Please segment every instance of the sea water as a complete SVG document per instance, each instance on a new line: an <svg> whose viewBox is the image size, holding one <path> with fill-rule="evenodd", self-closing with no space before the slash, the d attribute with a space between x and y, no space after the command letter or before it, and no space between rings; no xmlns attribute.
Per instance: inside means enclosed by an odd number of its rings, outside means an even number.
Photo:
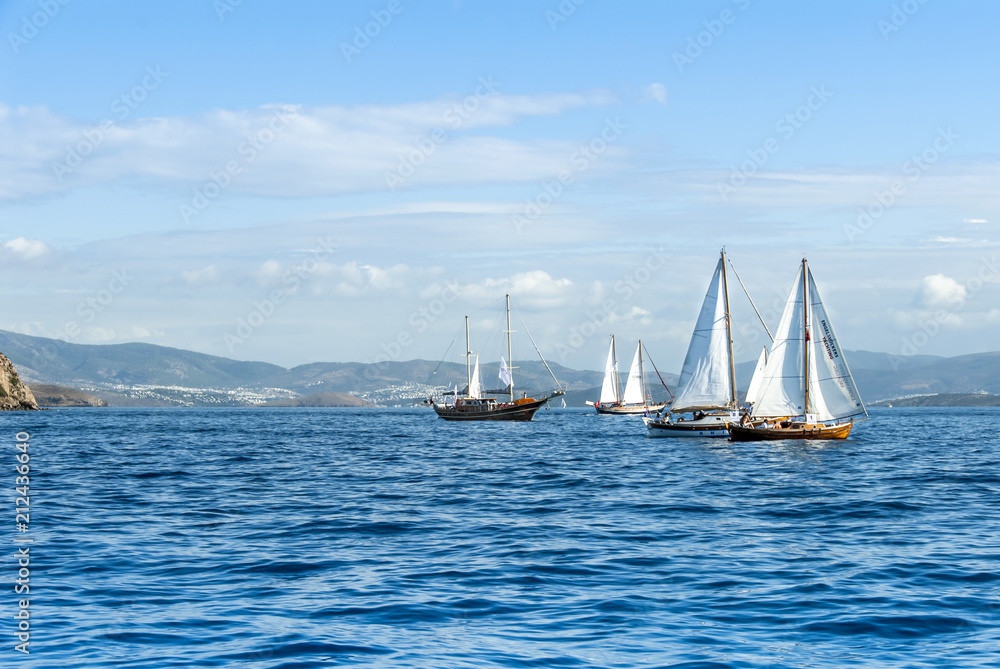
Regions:
<svg viewBox="0 0 1000 669"><path fill-rule="evenodd" d="M1000 409L879 409L845 441L732 443L724 439L649 439L637 417L600 416L585 410L541 410L532 423L449 423L420 408L391 410L291 409L74 409L4 415L3 485L14 499L17 432L30 434L30 530L19 535L9 504L7 557L1 566L3 666L48 667L634 667L1000 667ZM30 543L30 654L17 653L16 545L27 536Z"/></svg>

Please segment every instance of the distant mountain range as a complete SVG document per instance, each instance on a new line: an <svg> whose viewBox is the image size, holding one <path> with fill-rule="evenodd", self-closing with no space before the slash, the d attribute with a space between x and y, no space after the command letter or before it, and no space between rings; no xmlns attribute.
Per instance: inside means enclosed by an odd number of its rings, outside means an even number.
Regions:
<svg viewBox="0 0 1000 669"><path fill-rule="evenodd" d="M846 352L862 398L869 401L925 394L966 394L983 393L1000 394L1000 352L979 353L946 358L922 356L918 359L884 354L866 354L870 356L881 356L881 360L873 359L855 362L856 353Z"/></svg>
<svg viewBox="0 0 1000 669"><path fill-rule="evenodd" d="M988 394L945 394L920 395L911 397L879 401L873 406L902 407L1000 407L1000 395Z"/></svg>
<svg viewBox="0 0 1000 669"><path fill-rule="evenodd" d="M311 363L288 369L268 363L238 361L179 349L140 343L100 345L83 345L0 330L0 346L29 384L49 384L86 390L116 406L153 406L160 405L233 406L255 404L300 396L339 393L357 395L381 404L398 403L409 398L423 398L450 385L463 384L467 374L464 364L416 360L375 364L353 363ZM555 384L540 361L518 361L516 369L517 389L531 393L554 388ZM555 363L549 364L561 384L574 391L600 384L600 372L574 370ZM499 385L499 366L495 363L482 366L483 386ZM192 388L204 391L192 394Z"/></svg>
<svg viewBox="0 0 1000 669"><path fill-rule="evenodd" d="M465 366L460 363L417 360L376 364L317 362L288 369L268 363L239 361L184 350L148 344L83 345L0 330L0 350L13 362L22 378L29 384L52 384L89 391L113 405L131 404L244 405L325 393L352 394L380 404L405 402L457 383L464 386ZM1000 351L947 358L932 356L901 356L863 351L845 352L865 402L916 395L951 393L1000 393ZM575 370L549 362L557 378L568 389L567 404L573 406L598 398L602 372ZM540 361L517 361L516 387L531 394L550 389L555 385ZM755 363L748 361L737 366L738 387L746 388ZM496 363L482 366L483 385L499 384ZM656 399L665 394L654 374L647 374L647 384ZM663 374L665 382L675 391L677 374Z"/></svg>

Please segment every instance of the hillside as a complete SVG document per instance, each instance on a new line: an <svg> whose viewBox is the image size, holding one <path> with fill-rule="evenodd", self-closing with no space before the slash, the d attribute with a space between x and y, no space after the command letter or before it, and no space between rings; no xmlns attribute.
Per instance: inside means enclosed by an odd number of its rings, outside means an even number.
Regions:
<svg viewBox="0 0 1000 669"><path fill-rule="evenodd" d="M9 356L28 382L53 384L75 387L110 388L117 385L180 386L191 388L282 388L305 394L328 392L361 392L383 388L389 385L411 383L443 386L466 378L465 365L458 363L444 363L422 360L369 364L350 362L315 362L288 369L264 362L245 362L157 345L135 343L103 345L83 345L4 331L0 331L0 350L9 351ZM540 361L519 363L518 385L527 388L551 388L554 384ZM574 370L553 363L549 363L560 381L572 388L586 388L600 382L600 373ZM483 381L498 378L497 364L483 364L482 372Z"/></svg>
<svg viewBox="0 0 1000 669"><path fill-rule="evenodd" d="M863 400L867 403L874 403L880 400L918 394L955 393L976 393L983 392L1000 394L1000 352L981 353L946 358L935 356L903 356L865 351L844 351ZM754 361L737 364L737 381L740 388L747 387L755 365Z"/></svg>
<svg viewBox="0 0 1000 669"><path fill-rule="evenodd" d="M30 389L21 378L12 361L0 352L0 411L12 411L35 410L39 408Z"/></svg>
<svg viewBox="0 0 1000 669"><path fill-rule="evenodd" d="M994 352L935 359L922 364L902 367L897 371L868 369L853 371L862 396L870 401L915 394L991 393L1000 395L1000 352Z"/></svg>
<svg viewBox="0 0 1000 669"><path fill-rule="evenodd" d="M184 350L148 344L83 345L0 331L0 345L28 384L42 383L77 388L108 401L113 406L243 406L306 395L337 393L358 395L376 403L397 403L425 397L450 385L464 387L467 374L463 363L416 360L369 364L353 362L315 362L288 369L268 363L239 361ZM974 354L947 358L932 356L905 357L866 351L846 351L861 394L866 402L918 394L1000 392L1000 352ZM596 400L603 375L597 371L569 369L557 363L549 363L558 380L571 392L566 404L577 405L587 399ZM554 383L539 360L515 362L516 390L535 394L553 389ZM499 388L498 363L484 363L481 368L482 385L490 390ZM737 383L741 389L747 386L755 363L747 362L737 365ZM663 373L672 391L676 391L677 375ZM647 386L658 394L658 380L647 374Z"/></svg>
<svg viewBox="0 0 1000 669"><path fill-rule="evenodd" d="M75 389L48 384L34 384L30 387L39 406L48 408L63 407L105 407L109 404L102 399Z"/></svg>
<svg viewBox="0 0 1000 669"><path fill-rule="evenodd" d="M465 365L460 363L444 363L422 360L392 361L377 364L320 362L299 366L260 380L267 386L286 388L305 393L330 392L363 392L376 390L391 385L414 384L432 386L465 385L467 375ZM555 385L540 361L517 361L517 385L525 389L550 389ZM561 383L576 389L589 387L600 383L601 376L598 372L573 370L554 363L549 365ZM499 368L496 363L481 365L481 376L485 388L499 386Z"/></svg>
<svg viewBox="0 0 1000 669"><path fill-rule="evenodd" d="M118 385L144 385L206 387L241 387L249 381L279 374L285 370L277 365L255 362L244 362L178 349L142 343L99 345L72 344L58 340L0 331L0 351L4 351L21 372L27 383L46 383L74 387L95 387Z"/></svg>
<svg viewBox="0 0 1000 669"><path fill-rule="evenodd" d="M873 406L912 407L995 407L1000 406L1000 395L986 394L948 394L923 395L889 400L882 400Z"/></svg>

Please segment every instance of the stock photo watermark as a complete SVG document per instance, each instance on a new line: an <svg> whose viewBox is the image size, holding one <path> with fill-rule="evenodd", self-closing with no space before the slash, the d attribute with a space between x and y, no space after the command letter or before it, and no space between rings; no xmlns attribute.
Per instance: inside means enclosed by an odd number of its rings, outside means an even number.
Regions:
<svg viewBox="0 0 1000 669"><path fill-rule="evenodd" d="M104 314L124 291L134 282L135 278L128 269L124 268L111 270L110 277L104 287L100 288L79 302L75 310L76 315L79 316L84 325L94 324L100 315ZM49 334L48 338L57 340L70 341L80 336L84 331L79 320L68 320L58 328ZM41 355L49 361L54 360L58 354L51 344L43 344L40 349Z"/></svg>
<svg viewBox="0 0 1000 669"><path fill-rule="evenodd" d="M845 223L843 229L848 241L852 243L871 229L886 212L898 203L899 199L908 192L908 185L918 181L955 143L961 137L949 127L938 129L938 134L929 146L903 163L901 167L901 176L894 179L883 189L875 191L872 201L868 205L857 210L858 215L854 223Z"/></svg>
<svg viewBox="0 0 1000 669"><path fill-rule="evenodd" d="M372 20L367 22L362 26L356 26L353 35L353 39L349 42L342 41L339 46L341 52L348 64L370 46L373 40L377 39L382 33L404 9L403 0L390 0L383 9L370 11Z"/></svg>
<svg viewBox="0 0 1000 669"><path fill-rule="evenodd" d="M384 173L387 188L394 191L412 177L437 152L438 148L450 139L447 130L443 127L436 127L425 136L420 138L410 152L400 156L396 171ZM479 84L472 94L448 108L442 116L442 122L455 131L460 129L490 96L496 95L501 84L494 81L491 75L479 78Z"/></svg>
<svg viewBox="0 0 1000 669"><path fill-rule="evenodd" d="M724 33L729 25L734 24L739 14L728 8L721 11L716 18L710 19L703 22L704 29L693 35L688 35L686 47L681 51L674 51L672 55L673 61L679 73L683 73L685 68L691 65L705 53ZM749 8L752 0L732 0L732 2L741 12Z"/></svg>
<svg viewBox="0 0 1000 669"><path fill-rule="evenodd" d="M877 26L882 35L884 41L888 41L891 34L900 30L929 0L904 0L904 2L892 5L892 11L887 19L878 19Z"/></svg>
<svg viewBox="0 0 1000 669"><path fill-rule="evenodd" d="M30 593L30 545L35 541L30 535L30 476L30 433L21 430L15 436L14 469L16 473L14 490L15 496L15 528L18 533L13 540L16 548L17 567L13 590L16 595L25 595L24 599L18 599L17 611L13 616L16 621L16 638L19 643L14 646L15 651L25 654L30 654L31 632Z"/></svg>
<svg viewBox="0 0 1000 669"><path fill-rule="evenodd" d="M224 21L227 14L232 12L243 3L243 0L213 0L213 8L220 21Z"/></svg>
<svg viewBox="0 0 1000 669"><path fill-rule="evenodd" d="M727 183L717 182L716 186L721 199L725 202L741 188L766 165L772 155L776 154L783 146L777 136L770 136L759 145L746 151L748 158L741 163L739 167L733 167ZM834 95L823 85L811 87L810 93L804 102L791 112L786 113L775 122L774 129L779 136L786 141L790 140L825 104Z"/></svg>
<svg viewBox="0 0 1000 669"><path fill-rule="evenodd" d="M897 372L902 361L917 354L936 338L943 328L953 324L959 314L974 297L982 291L986 284L1000 278L1000 261L995 253L990 257L983 257L977 269L968 276L964 282L958 283L950 308L940 308L918 321L917 327L908 335L902 338L898 355L890 355L890 362Z"/></svg>
<svg viewBox="0 0 1000 669"><path fill-rule="evenodd" d="M387 364L392 361L398 361L406 350L415 343L417 337L425 332L448 311L450 306L461 296L461 285L455 280L445 282L438 290L437 294L424 305L410 313L407 322L409 327L401 329L393 338L382 342L379 346L380 352L376 354L373 360L365 360L365 373L370 379L374 379L380 371L384 370Z"/></svg>
<svg viewBox="0 0 1000 669"><path fill-rule="evenodd" d="M734 337L733 346L734 357L739 358L746 352L759 353L759 346L763 344L769 347L771 342L769 338L764 342L766 335L758 320L747 320L733 319L733 328L739 332L740 337ZM765 305L763 301L759 300L755 303L760 305L760 319L768 323L774 323L778 321L784 310L788 295L777 288L772 291L771 302Z"/></svg>
<svg viewBox="0 0 1000 669"><path fill-rule="evenodd" d="M576 178L588 170L622 135L628 126L617 117L613 120L607 119L599 135L577 149L570 157L570 168L561 170L552 181L544 181L536 195L526 200L522 211L512 216L511 221L518 233L523 232L524 228L538 220L562 195L567 187L573 184Z"/></svg>
<svg viewBox="0 0 1000 669"><path fill-rule="evenodd" d="M113 120L108 118L82 132L82 138L74 144L67 145L65 156L62 161L54 161L52 165L53 173L60 182L84 163L86 158L92 154L118 129ZM169 74L162 71L161 66L146 66L145 74L139 83L128 91L115 98L111 104L111 110L119 121L125 121L140 104L147 99L150 93L156 90Z"/></svg>
<svg viewBox="0 0 1000 669"><path fill-rule="evenodd" d="M280 281L284 287L271 289L262 299L254 300L251 308L247 315L238 317L236 326L233 331L225 334L222 339L231 354L236 348L250 339L257 330L264 325L295 292L300 286L317 272L323 263L335 253L337 247L332 237L328 237L317 240L317 244L311 251L312 255L302 262L283 271L280 276Z"/></svg>
<svg viewBox="0 0 1000 669"><path fill-rule="evenodd" d="M98 290L94 295L83 300L77 307L77 314L88 324L93 322L97 317L101 313L112 304L116 296L121 294L135 278L130 276L127 269L123 268L119 270L112 270L112 275L106 287Z"/></svg>
<svg viewBox="0 0 1000 669"><path fill-rule="evenodd" d="M570 327L570 333L566 341L557 343L556 350L561 362L565 363L567 356L583 348L588 340L597 334L604 331L600 330L619 315L619 310L623 308L622 303L630 300L652 279L653 275L667 266L668 257L664 248L660 246L650 251L643 261L613 284L614 294L620 297L606 299L597 308L586 310L584 320Z"/></svg>
<svg viewBox="0 0 1000 669"><path fill-rule="evenodd" d="M237 158L229 159L220 169L209 171L209 180L196 188L190 202L179 204L179 214L185 223L190 223L192 217L198 216L229 188L237 177L258 158L261 153L288 127L293 114L281 109L276 109L266 124L255 132L245 137L236 148Z"/></svg>
<svg viewBox="0 0 1000 669"><path fill-rule="evenodd" d="M587 0L562 0L555 9L546 10L545 17L552 31L557 30L558 25L568 20L576 12L578 7L584 4Z"/></svg>
<svg viewBox="0 0 1000 669"><path fill-rule="evenodd" d="M8 41L14 53L18 54L22 47L26 45L40 33L60 12L63 7L69 4L72 0L37 0L38 11L22 16L20 30L16 33L12 31L7 34Z"/></svg>

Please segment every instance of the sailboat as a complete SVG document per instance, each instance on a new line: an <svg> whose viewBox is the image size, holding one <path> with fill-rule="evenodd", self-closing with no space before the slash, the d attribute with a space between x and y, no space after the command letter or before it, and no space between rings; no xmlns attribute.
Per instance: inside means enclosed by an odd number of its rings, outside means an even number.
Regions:
<svg viewBox="0 0 1000 669"><path fill-rule="evenodd" d="M620 385L617 370L615 336L612 336L599 402L595 403L587 400L586 405L594 406L598 413L622 415L641 414L662 409L666 406L666 402L652 403L646 391L642 353L643 346L640 339L632 361L624 392L620 392Z"/></svg>
<svg viewBox="0 0 1000 669"><path fill-rule="evenodd" d="M727 423L735 422L738 418L731 318L730 313L726 254L723 250L701 308L682 368L677 395L670 410L666 414L642 418L652 437L728 437Z"/></svg>
<svg viewBox="0 0 1000 669"><path fill-rule="evenodd" d="M855 417L868 415L835 334L806 260L804 258L788 298L760 380L759 388L752 408L739 424L733 423L728 427L732 441L749 441L783 439L845 439L850 434Z"/></svg>
<svg viewBox="0 0 1000 669"><path fill-rule="evenodd" d="M467 373L468 383L465 396L459 397L456 392L454 403L439 403L431 400L431 405L439 417L451 421L531 421L537 411L552 398L566 393L543 358L542 362L555 382L557 387L552 393L539 399L529 398L525 395L516 400L512 372L505 359L501 357L499 377L509 393L509 401L500 401L496 398L486 396L490 391L483 392L480 380L479 358L477 354L474 370L472 364L473 353L471 347L468 315L465 319ZM510 296L506 295L507 357L513 363L511 337ZM536 346L536 351L541 355Z"/></svg>

